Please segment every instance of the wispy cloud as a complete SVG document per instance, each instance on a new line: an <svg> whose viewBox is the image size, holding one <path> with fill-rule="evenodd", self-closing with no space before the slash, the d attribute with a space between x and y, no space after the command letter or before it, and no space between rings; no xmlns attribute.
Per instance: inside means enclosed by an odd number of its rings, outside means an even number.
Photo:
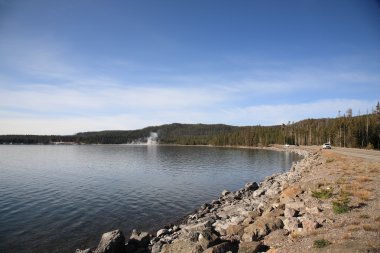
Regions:
<svg viewBox="0 0 380 253"><path fill-rule="evenodd" d="M112 129L133 129L153 125L176 122L191 123L223 123L235 125L264 125L279 124L314 117L336 117L338 110L344 111L349 108L363 113L377 102L373 97L380 93L380 75L376 72L361 71L354 67L324 66L317 65L305 67L278 63L273 69L269 68L245 69L237 73L219 70L205 74L193 73L184 74L177 70L163 66L147 66L128 60L108 59L100 64L85 65L79 57L74 57L69 45L47 38L29 40L0 38L0 65L3 69L0 74L0 134L18 133L23 134L69 134L81 131ZM359 84L364 89L372 89L371 97L357 98ZM138 72L140 80L134 80L123 72ZM349 90L347 98L336 90ZM328 99L324 99L317 93L330 94Z"/></svg>

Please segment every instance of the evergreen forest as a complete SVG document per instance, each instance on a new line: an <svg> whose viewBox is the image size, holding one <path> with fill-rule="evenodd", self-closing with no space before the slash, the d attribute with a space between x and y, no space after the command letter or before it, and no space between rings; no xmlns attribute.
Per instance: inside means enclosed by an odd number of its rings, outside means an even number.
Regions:
<svg viewBox="0 0 380 253"><path fill-rule="evenodd" d="M182 124L176 123L149 127L137 130L124 131L126 130L109 131L87 132L79 133L72 135L0 135L0 144L96 144L108 144L141 143L145 142L152 132L157 133L159 143L164 144L199 145L234 146L267 146L273 144L306 145L321 145L329 141L333 146L342 147L359 148L380 149L380 104L378 103L375 110L371 113L363 115L352 116L352 110L350 109L342 116L335 118L308 119L297 122L289 122L285 124L272 126L232 126L220 124Z"/></svg>

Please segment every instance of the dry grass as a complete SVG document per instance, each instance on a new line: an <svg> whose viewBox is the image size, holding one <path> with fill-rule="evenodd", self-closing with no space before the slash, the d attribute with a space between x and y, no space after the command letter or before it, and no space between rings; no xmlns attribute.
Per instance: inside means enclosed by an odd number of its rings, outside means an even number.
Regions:
<svg viewBox="0 0 380 253"><path fill-rule="evenodd" d="M352 233L348 232L344 234L343 233L342 239L345 240L354 239L354 236L353 238Z"/></svg>
<svg viewBox="0 0 380 253"><path fill-rule="evenodd" d="M349 225L351 226L347 226L347 230L352 232L361 230L361 226L357 225Z"/></svg>
<svg viewBox="0 0 380 253"><path fill-rule="evenodd" d="M375 232L379 231L379 230L378 226L370 224L365 224L364 223L363 228L365 231L370 231Z"/></svg>
<svg viewBox="0 0 380 253"><path fill-rule="evenodd" d="M356 197L357 197L362 200L367 201L372 200L373 198L373 193L367 190L363 189L357 191L354 191L353 195Z"/></svg>
<svg viewBox="0 0 380 253"><path fill-rule="evenodd" d="M346 191L350 193L351 196L352 194L353 193L359 191L363 189L364 189L364 188L363 184L356 181L355 181L345 185L344 184L343 189Z"/></svg>
<svg viewBox="0 0 380 253"><path fill-rule="evenodd" d="M302 233L297 231L294 231L290 233L290 236L294 239L300 238L304 236L303 235Z"/></svg>
<svg viewBox="0 0 380 253"><path fill-rule="evenodd" d="M359 225L361 223L358 221L353 221L349 224L352 225Z"/></svg>
<svg viewBox="0 0 380 253"><path fill-rule="evenodd" d="M372 167L369 171L369 173L370 173L374 174L378 172L380 170L378 168L374 167L373 169Z"/></svg>
<svg viewBox="0 0 380 253"><path fill-rule="evenodd" d="M372 179L367 176L359 176L356 178L356 182L357 181L361 183L373 181Z"/></svg>
<svg viewBox="0 0 380 253"><path fill-rule="evenodd" d="M380 222L380 216L375 219L376 222Z"/></svg>
<svg viewBox="0 0 380 253"><path fill-rule="evenodd" d="M336 180L335 184L340 185L347 184L347 180L345 178L341 177L337 180Z"/></svg>

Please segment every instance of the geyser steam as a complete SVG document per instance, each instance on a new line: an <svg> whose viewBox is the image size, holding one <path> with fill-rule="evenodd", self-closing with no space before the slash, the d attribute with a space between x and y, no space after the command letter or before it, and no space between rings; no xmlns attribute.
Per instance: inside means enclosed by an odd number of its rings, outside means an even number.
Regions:
<svg viewBox="0 0 380 253"><path fill-rule="evenodd" d="M158 144L158 134L155 132L151 132L149 137L147 139L147 145L154 145Z"/></svg>

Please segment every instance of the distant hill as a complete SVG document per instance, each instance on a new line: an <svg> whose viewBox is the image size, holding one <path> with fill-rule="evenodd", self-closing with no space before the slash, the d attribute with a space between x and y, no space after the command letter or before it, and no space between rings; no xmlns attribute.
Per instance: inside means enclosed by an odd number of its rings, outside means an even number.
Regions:
<svg viewBox="0 0 380 253"><path fill-rule="evenodd" d="M158 137L157 142L165 144L200 145L239 146L266 146L272 144L311 145L320 145L326 142L330 142L334 146L365 148L380 148L380 111L375 113L361 116L315 119L308 119L293 123L288 122L287 124L272 126L241 126L241 127L219 124L184 124L176 123L157 126L152 126L137 130L115 130L92 132L84 132L73 135L67 135L63 136L55 135L0 135L0 144L39 144L62 143L102 144L142 143L147 141L151 133L156 133Z"/></svg>

